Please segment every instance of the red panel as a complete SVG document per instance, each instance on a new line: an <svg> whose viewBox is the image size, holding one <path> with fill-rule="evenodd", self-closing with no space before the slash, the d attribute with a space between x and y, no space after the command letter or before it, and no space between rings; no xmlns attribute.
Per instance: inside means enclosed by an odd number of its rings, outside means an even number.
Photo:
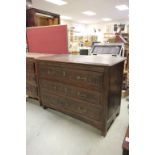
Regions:
<svg viewBox="0 0 155 155"><path fill-rule="evenodd" d="M68 53L68 49L67 34L67 26L65 25L60 25L58 26L53 26L35 27L27 28L26 32L27 34L27 43L29 52L36 53L41 53L58 54L64 54Z"/></svg>

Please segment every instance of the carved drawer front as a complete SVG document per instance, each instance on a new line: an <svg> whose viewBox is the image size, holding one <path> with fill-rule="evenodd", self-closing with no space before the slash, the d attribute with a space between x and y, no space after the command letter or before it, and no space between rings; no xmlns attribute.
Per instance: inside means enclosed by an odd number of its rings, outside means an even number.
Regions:
<svg viewBox="0 0 155 155"><path fill-rule="evenodd" d="M96 104L100 104L100 94L96 92L91 91L79 88L74 87L59 83L51 81L46 80L44 79L40 79L40 91L43 92L55 93L71 97L76 98L81 100L86 101L90 103Z"/></svg>
<svg viewBox="0 0 155 155"><path fill-rule="evenodd" d="M87 86L97 90L102 88L102 86L101 84L103 79L103 75L102 73L87 71L79 70L65 69L67 68L58 67L50 65L40 65L39 70L39 76L43 78L52 78L58 80L64 81L68 83L73 83L71 84L77 85L83 87L87 87Z"/></svg>
<svg viewBox="0 0 155 155"><path fill-rule="evenodd" d="M71 112L78 114L78 115L87 117L97 121L99 121L101 117L101 110L98 108L93 107L89 104L85 105L87 104L83 105L80 101L80 103L74 100L63 97L52 95L42 94L41 97L42 103L43 105L47 105L47 106L49 105L54 108L58 109L67 110L68 112L72 111Z"/></svg>
<svg viewBox="0 0 155 155"><path fill-rule="evenodd" d="M38 91L36 86L34 86L27 84L26 87L26 94L31 97L37 98L38 96Z"/></svg>

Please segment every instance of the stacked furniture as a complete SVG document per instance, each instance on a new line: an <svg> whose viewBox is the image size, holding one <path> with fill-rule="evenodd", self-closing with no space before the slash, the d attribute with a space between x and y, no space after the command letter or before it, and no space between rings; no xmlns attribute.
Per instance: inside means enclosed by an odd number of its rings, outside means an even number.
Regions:
<svg viewBox="0 0 155 155"><path fill-rule="evenodd" d="M108 129L120 111L121 93L123 73L123 68L125 59L120 57L104 56L79 56L63 54L61 55L47 56L36 58L36 65L38 81L39 91L39 97L41 105L45 108L51 108L57 110L88 123L94 126L102 131L102 135L106 135Z"/></svg>

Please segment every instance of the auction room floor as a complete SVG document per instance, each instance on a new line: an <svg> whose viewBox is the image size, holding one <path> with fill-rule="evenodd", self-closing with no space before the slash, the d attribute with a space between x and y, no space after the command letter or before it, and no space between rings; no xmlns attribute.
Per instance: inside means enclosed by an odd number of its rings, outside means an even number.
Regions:
<svg viewBox="0 0 155 155"><path fill-rule="evenodd" d="M27 136L26 134L27 144L27 155L122 155L122 144L123 140L128 124L128 107L127 109L128 101L122 98L120 115L117 117L107 133L106 137L101 136L101 132L97 129L87 124L76 119L70 117L64 114L51 109L44 110L39 104L36 100L31 99L27 99L27 114L26 121L27 129L26 127Z"/></svg>

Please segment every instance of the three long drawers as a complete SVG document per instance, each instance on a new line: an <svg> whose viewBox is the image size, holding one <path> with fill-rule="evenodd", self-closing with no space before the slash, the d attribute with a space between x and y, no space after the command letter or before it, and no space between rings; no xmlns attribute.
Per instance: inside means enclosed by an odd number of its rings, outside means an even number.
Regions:
<svg viewBox="0 0 155 155"><path fill-rule="evenodd" d="M102 125L101 121L103 114L103 108L101 100L102 99L103 79L104 79L103 72L101 73L93 71L81 70L74 70L74 69L55 66L48 64L41 64L43 63L37 65L40 67L38 67L37 72L39 76L39 89L40 99L43 106L53 108L63 112L68 112L66 113L72 116L74 116L72 115L79 117L84 121L88 122L93 125L97 126L100 129Z"/></svg>
<svg viewBox="0 0 155 155"><path fill-rule="evenodd" d="M123 73L123 67L124 59L121 58L107 57L104 58L92 56L82 57L75 57L68 55L55 55L57 56L40 58L37 61L37 70L39 89L39 98L41 105L45 108L52 108L67 114L73 117L77 118L94 126L101 130L103 135L105 136L110 125L119 113L120 108L121 94L121 89ZM86 58L90 60L86 60ZM75 62L78 61L78 63Z"/></svg>

